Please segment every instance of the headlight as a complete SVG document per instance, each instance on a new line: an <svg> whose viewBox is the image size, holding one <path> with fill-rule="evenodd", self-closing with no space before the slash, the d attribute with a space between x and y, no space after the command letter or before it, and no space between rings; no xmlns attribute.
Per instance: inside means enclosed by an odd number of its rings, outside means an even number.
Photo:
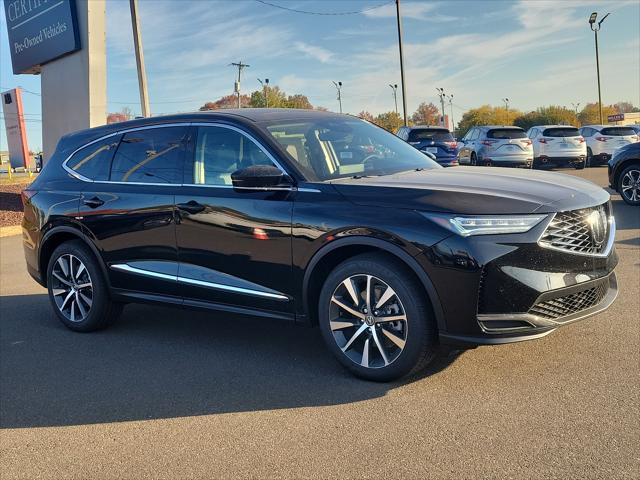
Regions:
<svg viewBox="0 0 640 480"><path fill-rule="evenodd" d="M527 232L547 216L545 215L476 215L472 216L460 215L451 215L433 214L421 212L425 217L439 225L464 237L475 235L502 234L521 233Z"/></svg>

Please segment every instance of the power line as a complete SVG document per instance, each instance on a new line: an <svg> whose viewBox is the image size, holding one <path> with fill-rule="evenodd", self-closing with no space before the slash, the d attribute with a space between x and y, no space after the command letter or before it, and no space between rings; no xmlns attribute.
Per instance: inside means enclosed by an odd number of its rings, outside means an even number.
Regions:
<svg viewBox="0 0 640 480"><path fill-rule="evenodd" d="M259 3L276 8L296 13L313 15L328 16L352 15L359 14L376 9L380 8L386 5L393 3L393 1L389 1L357 11L335 12L317 12L295 9L279 5L263 0L254 0Z"/></svg>

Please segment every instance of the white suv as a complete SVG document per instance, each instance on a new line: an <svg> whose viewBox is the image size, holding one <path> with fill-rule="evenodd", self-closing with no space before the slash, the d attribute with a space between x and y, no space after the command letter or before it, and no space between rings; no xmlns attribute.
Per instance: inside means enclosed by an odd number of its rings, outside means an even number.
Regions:
<svg viewBox="0 0 640 480"><path fill-rule="evenodd" d="M564 125L544 125L531 127L527 133L533 144L534 157L533 168L540 168L544 166L553 166L557 167L568 166L572 166L577 169L581 169L585 167L587 154L585 140L576 127Z"/></svg>
<svg viewBox="0 0 640 480"><path fill-rule="evenodd" d="M580 132L586 141L587 149L587 165L591 166L602 164L606 164L613 154L616 149L638 141L639 137L635 130L628 126L589 125L581 127Z"/></svg>

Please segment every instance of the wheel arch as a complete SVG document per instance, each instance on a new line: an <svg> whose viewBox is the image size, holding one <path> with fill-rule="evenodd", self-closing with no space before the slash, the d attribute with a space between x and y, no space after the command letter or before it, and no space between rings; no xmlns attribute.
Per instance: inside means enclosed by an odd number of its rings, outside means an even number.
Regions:
<svg viewBox="0 0 640 480"><path fill-rule="evenodd" d="M613 182L616 192L618 188L619 179L622 173L627 167L634 164L640 166L640 157L630 157L618 163L615 168Z"/></svg>
<svg viewBox="0 0 640 480"><path fill-rule="evenodd" d="M95 257L108 284L109 284L109 279L105 265L97 248L91 240L79 229L72 226L56 226L47 231L42 240L38 256L38 262L39 270L42 274L43 286L47 287L47 269L50 258L56 248L64 242L75 240L79 240L89 247Z"/></svg>
<svg viewBox="0 0 640 480"><path fill-rule="evenodd" d="M308 264L303 278L303 301L304 313L312 324L317 324L317 305L322 284L322 280L330 270L347 259L359 254L371 252L381 252L400 260L417 279L423 287L431 306L439 331L445 330L444 312L434 285L428 275L421 267L415 258L398 246L383 240L369 237L354 236L333 241L316 252Z"/></svg>

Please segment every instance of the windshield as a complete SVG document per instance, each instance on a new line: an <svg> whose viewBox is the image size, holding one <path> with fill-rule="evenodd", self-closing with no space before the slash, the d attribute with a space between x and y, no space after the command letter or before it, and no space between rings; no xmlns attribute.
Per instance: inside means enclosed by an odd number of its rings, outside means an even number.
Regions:
<svg viewBox="0 0 640 480"><path fill-rule="evenodd" d="M577 128L549 128L544 130L543 135L547 137L576 137L580 135Z"/></svg>
<svg viewBox="0 0 640 480"><path fill-rule="evenodd" d="M452 134L448 130L440 129L414 129L409 132L408 142L421 142L425 141L444 142L449 142L454 141Z"/></svg>
<svg viewBox="0 0 640 480"><path fill-rule="evenodd" d="M492 139L514 139L527 138L526 134L523 130L519 129L493 129L488 131L487 138Z"/></svg>
<svg viewBox="0 0 640 480"><path fill-rule="evenodd" d="M262 124L270 134L297 163L310 181L323 181L347 177L387 175L408 170L441 168L437 163L398 137L365 121L348 117L334 117L334 118L285 122L266 122Z"/></svg>

